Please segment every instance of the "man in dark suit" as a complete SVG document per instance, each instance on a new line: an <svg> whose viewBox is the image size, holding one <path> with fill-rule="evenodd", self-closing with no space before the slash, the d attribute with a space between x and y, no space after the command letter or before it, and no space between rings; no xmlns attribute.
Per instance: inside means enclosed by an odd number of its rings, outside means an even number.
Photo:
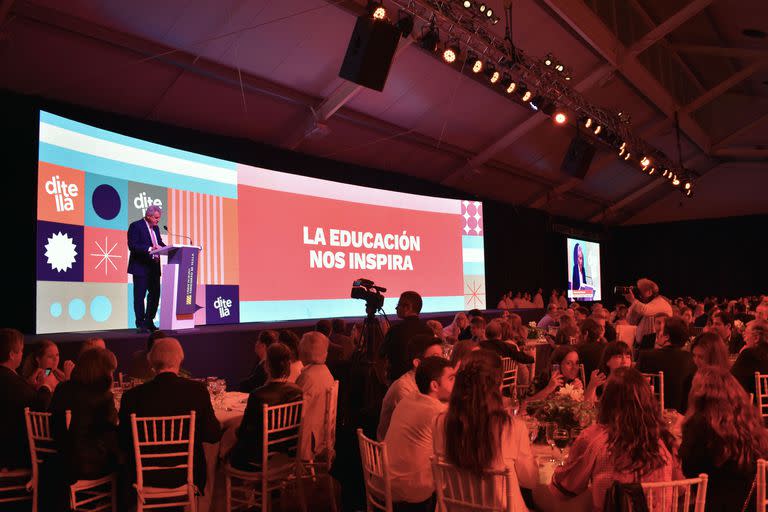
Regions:
<svg viewBox="0 0 768 512"><path fill-rule="evenodd" d="M204 491L206 480L206 462L202 443L216 444L221 438L221 429L212 407L210 396L204 383L189 380L178 376L184 354L178 339L170 338L155 340L149 355L150 363L156 374L153 380L132 389L125 391L122 397L119 415L120 420L119 431L121 443L124 451L132 456L134 452L132 438L130 414L134 413L139 417L186 415L192 411L196 412L194 450L194 482L200 491ZM181 470L177 475L159 475L150 482L145 479L145 485L163 487L177 487L185 482L185 473ZM132 471L131 478L135 478L135 470Z"/></svg>
<svg viewBox="0 0 768 512"><path fill-rule="evenodd" d="M755 372L763 374L768 374L768 322L758 318L748 324L744 336L747 346L739 354L730 371L740 383L747 393L756 394Z"/></svg>
<svg viewBox="0 0 768 512"><path fill-rule="evenodd" d="M46 377L41 369L35 379L35 387L15 372L22 362L24 341L22 333L14 329L2 328L0 332L0 418L0 438L3 446L0 452L0 469L28 468L30 464L30 455L27 440L24 407L37 411L45 411L48 407L52 394L58 382L53 373Z"/></svg>
<svg viewBox="0 0 768 512"><path fill-rule="evenodd" d="M582 323L580 327L580 339L578 343L575 347L579 355L580 362L584 365L585 377L589 379L593 371L599 368L606 345L605 341L603 337L604 333L603 327L594 318L587 318Z"/></svg>
<svg viewBox="0 0 768 512"><path fill-rule="evenodd" d="M401 294L396 309L397 316L403 320L391 328L387 333L381 347L381 355L385 357L388 363L388 378L392 383L411 369L411 362L408 358L407 347L410 340L417 335L423 334L434 337L433 331L418 317L423 305L421 296L416 291L406 291Z"/></svg>
<svg viewBox="0 0 768 512"><path fill-rule="evenodd" d="M687 402L687 397L684 392L686 382L689 382L696 369L690 352L681 350L688 338L688 330L684 321L678 317L672 317L666 319L658 341L662 348L653 350L641 351L637 365L637 369L644 373L656 373L663 370L664 376L664 394L665 408L672 408L682 413L686 410Z"/></svg>
<svg viewBox="0 0 768 512"><path fill-rule="evenodd" d="M518 348L513 342L506 342L501 339L502 333L501 324L499 320L495 319L488 323L485 329L485 339L479 342L479 348L496 352L501 357L509 357L513 360L521 364L531 364L536 361L532 356L521 351Z"/></svg>
<svg viewBox="0 0 768 512"><path fill-rule="evenodd" d="M128 268L128 273L133 274L133 290L134 310L136 318L136 326L139 332L158 329L153 322L158 307L160 295L160 277L161 273L159 256L153 256L149 252L164 246L158 226L162 213L160 206L152 205L147 208L145 217L130 224L127 235L130 254ZM146 311L144 305L145 295L147 300Z"/></svg>
<svg viewBox="0 0 768 512"><path fill-rule="evenodd" d="M733 320L727 312L721 311L712 314L711 323L708 329L720 335L728 348L730 354L738 354L744 346L745 342L741 334L737 331L733 329Z"/></svg>
<svg viewBox="0 0 768 512"><path fill-rule="evenodd" d="M283 404L302 400L303 393L300 387L289 382L291 356L289 348L281 343L274 343L266 350L266 367L269 377L265 385L254 390L250 393L242 422L237 432L237 443L232 451L231 460L233 467L247 471L259 471L262 463L262 442L264 433L263 416L263 406ZM277 452L282 452L278 444L270 448ZM282 432L286 437L290 432Z"/></svg>

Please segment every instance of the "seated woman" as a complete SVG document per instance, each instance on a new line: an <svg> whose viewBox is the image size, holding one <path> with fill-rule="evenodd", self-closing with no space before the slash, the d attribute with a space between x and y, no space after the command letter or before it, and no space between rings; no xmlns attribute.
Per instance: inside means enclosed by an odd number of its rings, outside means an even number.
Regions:
<svg viewBox="0 0 768 512"><path fill-rule="evenodd" d="M589 384L586 388L579 375L579 355L574 345L561 345L556 348L552 354L550 361L550 369L539 374L534 381L534 394L531 398L532 401L546 399L566 385L570 385L577 389L584 389L584 399L592 401L596 400L596 390L605 380L605 376L594 371ZM556 369L552 369L556 364Z"/></svg>
<svg viewBox="0 0 768 512"><path fill-rule="evenodd" d="M291 352L283 343L277 342L269 346L266 351L266 369L268 377L266 384L254 390L250 393L242 422L237 431L237 442L231 454L231 463L233 467L243 470L252 472L259 471L262 463L262 439L264 434L263 415L263 405L277 405L302 400L302 389L288 381L290 375L291 357ZM279 445L274 445L275 451L281 451Z"/></svg>
<svg viewBox="0 0 768 512"><path fill-rule="evenodd" d="M291 330L284 330L280 331L278 340L286 346L288 347L291 353L291 362L290 373L288 381L292 383L295 383L302 371L303 367L302 361L299 358L298 352L299 338L295 332Z"/></svg>
<svg viewBox="0 0 768 512"><path fill-rule="evenodd" d="M453 320L451 324L444 328L443 333L446 338L449 337L458 338L462 331L469 325L469 321L465 313L460 312L455 315Z"/></svg>
<svg viewBox="0 0 768 512"><path fill-rule="evenodd" d="M115 355L106 349L96 348L82 353L72 373L70 380L57 386L50 405L52 415L52 433L58 449L68 484L84 479L97 479L113 472L119 467L121 459L117 434L117 425L118 417L111 389L113 373L117 365ZM67 427L65 417L67 410L71 411L71 424Z"/></svg>
<svg viewBox="0 0 768 512"><path fill-rule="evenodd" d="M68 381L75 365L71 360L65 360L62 370L59 367L60 360L58 347L53 341L47 340L41 340L35 346L34 350L25 359L22 366L21 375L32 384L37 380L38 375L48 369L51 369L52 374L61 382Z"/></svg>
<svg viewBox="0 0 768 512"><path fill-rule="evenodd" d="M768 434L756 409L751 403L747 394L735 378L723 367L705 366L699 368L694 378L689 398L688 409L682 430L683 437L679 452L683 471L688 478L705 472L709 477L705 510L709 512L723 512L743 509L755 510L755 491L746 502L755 477L757 459L768 457Z"/></svg>
<svg viewBox="0 0 768 512"><path fill-rule="evenodd" d="M553 475L550 490L556 499L564 500L590 492L593 512L602 512L606 492L615 480L624 483L669 481L682 476L672 454L674 438L668 430L656 405L649 385L643 376L634 368L619 368L613 371L606 385L599 406L597 422L583 431L575 441L564 466L558 468Z"/></svg>
<svg viewBox="0 0 768 512"><path fill-rule="evenodd" d="M598 368L598 372L603 375L605 379L609 378L612 372L619 368L628 368L632 366L632 350L626 342L617 341L606 344L601 361ZM595 391L598 398L602 395L603 387L599 386Z"/></svg>
<svg viewBox="0 0 768 512"><path fill-rule="evenodd" d="M304 403L303 420L303 428L301 444L301 460L309 460L321 455L325 455L330 447L326 446L325 439L325 411L327 390L333 386L334 379L325 363L328 355L329 339L322 333L315 331L304 333L299 343L299 356L304 368L295 383L303 390Z"/></svg>
<svg viewBox="0 0 768 512"><path fill-rule="evenodd" d="M538 472L533 456L526 426L519 419L511 417L503 406L500 388L502 381L501 359L496 353L485 350L478 350L467 355L457 373L447 412L437 417L434 430L435 453L457 467L479 475L488 470L501 470L507 467L514 469L513 479L517 484L507 491L513 501L512 510L527 511L519 488L533 489L538 483Z"/></svg>

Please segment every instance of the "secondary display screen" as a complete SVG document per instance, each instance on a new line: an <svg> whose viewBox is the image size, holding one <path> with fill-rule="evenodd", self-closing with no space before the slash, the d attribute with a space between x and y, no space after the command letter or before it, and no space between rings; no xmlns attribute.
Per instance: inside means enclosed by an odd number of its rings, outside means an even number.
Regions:
<svg viewBox="0 0 768 512"><path fill-rule="evenodd" d="M424 300L423 312L453 311L485 307L483 203L393 192L289 174L191 153L109 131L40 111L37 222L37 294L36 327L38 333L132 328L134 324L132 280L128 272L127 230L130 223L142 218L150 204L162 207L161 229L165 244L195 244L204 247L198 258L196 325L365 315L365 302L349 298L353 280L364 277L388 289L383 309L392 315L400 293L409 289L419 292Z"/></svg>
<svg viewBox="0 0 768 512"><path fill-rule="evenodd" d="M578 301L601 301L600 243L569 238L567 238L568 299Z"/></svg>

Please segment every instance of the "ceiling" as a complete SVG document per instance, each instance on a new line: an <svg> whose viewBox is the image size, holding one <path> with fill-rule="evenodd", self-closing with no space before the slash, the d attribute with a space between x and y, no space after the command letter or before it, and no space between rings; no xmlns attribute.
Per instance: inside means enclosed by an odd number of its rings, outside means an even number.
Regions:
<svg viewBox="0 0 768 512"><path fill-rule="evenodd" d="M410 175L490 199L541 209L555 215L616 225L768 213L764 192L768 184L768 39L744 35L746 29L768 32L768 1L740 0L737 5L721 0L513 0L513 42L530 56L541 57L550 52L572 69L572 85L596 106L630 113L633 131L677 162L678 154L673 117L679 112L683 163L697 175L694 196L687 199L663 180L650 177L622 161L606 147L599 149L583 181L560 173L560 163L575 131L554 125L550 118L515 102L443 63L409 39L402 39L383 92L363 88L337 77L356 18L364 9L364 0L176 0L26 1L0 0L0 88L212 133L251 139L309 154ZM503 0L487 0L499 14ZM503 21L491 29L503 36Z"/></svg>

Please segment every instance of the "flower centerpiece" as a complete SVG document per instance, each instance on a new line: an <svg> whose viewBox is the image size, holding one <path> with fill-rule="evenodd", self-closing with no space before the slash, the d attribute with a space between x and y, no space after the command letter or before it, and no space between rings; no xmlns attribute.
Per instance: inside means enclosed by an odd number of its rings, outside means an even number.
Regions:
<svg viewBox="0 0 768 512"><path fill-rule="evenodd" d="M527 414L534 417L542 424L552 422L557 423L558 427L564 429L583 428L591 424L595 418L595 410L592 403L584 401L584 392L583 388L577 388L570 384L566 384L545 400L526 403Z"/></svg>

